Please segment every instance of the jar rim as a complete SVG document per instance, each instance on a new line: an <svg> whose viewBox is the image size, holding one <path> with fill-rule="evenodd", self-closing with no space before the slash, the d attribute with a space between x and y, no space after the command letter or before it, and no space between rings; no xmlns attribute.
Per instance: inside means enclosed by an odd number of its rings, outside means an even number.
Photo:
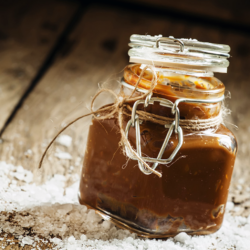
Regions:
<svg viewBox="0 0 250 250"><path fill-rule="evenodd" d="M158 79L158 83L153 91L155 93L162 94L167 96L171 95L176 96L177 99L185 96L190 98L197 99L210 99L217 98L223 96L225 91L225 87L223 83L218 79L214 77L200 77L187 76L189 80L190 77L194 78L198 80L202 80L204 79L209 82L215 86L213 89L190 88L186 86L174 86L174 84L161 84ZM129 64L124 70L124 81L130 85L135 86L139 78L140 72L141 71L137 72L141 65L135 64ZM149 77L143 76L138 86L141 91L145 91L149 89L151 85L151 81Z"/></svg>

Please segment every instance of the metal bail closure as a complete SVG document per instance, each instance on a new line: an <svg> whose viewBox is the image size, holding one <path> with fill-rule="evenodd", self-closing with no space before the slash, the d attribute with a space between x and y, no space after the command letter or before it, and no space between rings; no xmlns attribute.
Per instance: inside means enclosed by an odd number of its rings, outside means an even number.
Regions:
<svg viewBox="0 0 250 250"><path fill-rule="evenodd" d="M184 44L180 39L178 39L167 37L161 37L157 39L156 42L156 48L159 48L160 47L159 44L162 40L163 42L165 41L169 42L167 41L172 41L179 44L180 46L179 52L180 50L180 52L184 52L185 45Z"/></svg>
<svg viewBox="0 0 250 250"><path fill-rule="evenodd" d="M131 126L135 127L136 135L136 148L138 155L146 162L154 163L151 168L155 170L158 164L169 164L174 158L181 147L183 143L183 134L182 129L179 125L179 110L176 106L173 110L174 104L169 100L161 98L148 96L145 101L143 100L139 100L134 103L132 111L131 118L128 122L125 130L125 134L128 140L128 133ZM161 106L167 107L172 109L172 111L174 110L175 115L175 119L171 125L167 124L166 123L165 128L169 128L168 132L163 143L161 148L158 154L157 158L146 157L142 156L141 148L141 144L140 125L142 122L136 113L137 108L139 104L144 104L144 107L146 107L150 104L154 104L154 102L159 102ZM173 131L178 134L178 143L176 147L168 159L162 159L162 156L165 150ZM152 174L152 172L144 167L142 163L138 160L138 164L139 168L143 173L147 175ZM125 145L125 149L127 156L136 161L137 159Z"/></svg>
<svg viewBox="0 0 250 250"><path fill-rule="evenodd" d="M162 37L162 35L155 36L134 34L130 38L130 44L129 42L130 49L128 52L130 58L130 62L154 66L156 71L163 72L168 71L179 74L208 77L212 77L214 72L226 73L230 62L228 61L230 48L228 45L203 42L200 42L195 39L189 39L169 37Z"/></svg>

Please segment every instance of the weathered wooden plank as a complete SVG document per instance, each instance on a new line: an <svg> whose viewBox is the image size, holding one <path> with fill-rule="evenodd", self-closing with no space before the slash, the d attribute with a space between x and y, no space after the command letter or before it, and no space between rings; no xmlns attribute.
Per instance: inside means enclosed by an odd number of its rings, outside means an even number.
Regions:
<svg viewBox="0 0 250 250"><path fill-rule="evenodd" d="M35 167L43 150L42 143L47 143L61 126L62 124L87 111L85 107L85 100L89 100L97 88L97 83L106 80L113 73L120 71L128 63L127 50L127 43L131 32L136 32L133 26L133 20L128 20L124 13L120 19L121 13L107 10L102 10L97 8L89 11L83 18L81 22L75 31L69 39L54 65L26 100L23 107L3 135L4 142L2 146L1 158L5 160L13 159L13 163L25 165L25 167L30 168ZM75 140L70 153L75 156L73 161L64 163L75 166L77 157L83 153L83 135L87 128L81 126L82 122L78 122L78 125L73 126L68 132ZM63 163L56 164L56 160L53 156L53 166L56 171ZM29 159L24 156L28 149L32 149L33 153ZM144 23L139 22L135 27L139 30L143 29ZM121 25L127 27L123 30L119 29ZM12 130L15 131L13 136L8 133ZM144 27L144 32L148 29Z"/></svg>
<svg viewBox="0 0 250 250"><path fill-rule="evenodd" d="M76 117L88 111L87 105L98 87L97 83L112 79L117 79L115 74L121 71L128 62L127 52L129 36L134 33L172 35L176 37L192 37L202 41L206 41L229 44L232 48L232 62L227 75L217 75L224 80L227 87L238 97L232 101L232 108L235 114L234 120L245 125L245 120L239 121L238 114L244 115L249 122L250 113L239 105L238 98L248 102L246 97L249 93L248 87L243 83L249 79L250 73L245 65L249 64L249 58L246 54L250 52L249 43L249 38L230 32L226 32L207 27L203 27L198 24L192 25L178 21L170 21L166 18L146 17L140 14L120 10L115 11L96 6L90 9L84 16L76 29L69 38L64 50L59 54L55 63L27 99L3 135L4 141L1 147L1 159L11 161L15 164L20 164L29 169L37 167L38 161L46 144L64 124ZM72 156L71 160L58 161L53 152L43 166L47 172L68 174L67 167L72 166L75 170L79 165L79 160L82 155L87 132L86 120L78 122L65 132L73 138L73 145L69 148L60 148L64 151L68 151ZM33 154L25 154L30 148ZM250 135L250 131L245 131L246 137ZM245 153L241 152L240 154L245 157ZM240 52L243 47L245 52Z"/></svg>
<svg viewBox="0 0 250 250"><path fill-rule="evenodd" d="M249 91L247 83L250 73L247 66L250 62L249 56L250 50L249 39L233 33L227 33L207 27L206 29L198 25L192 25L178 21L174 22L160 18L149 18L136 13L108 10L102 7L92 7L83 17L75 31L70 36L64 48L58 55L57 60L26 100L23 106L18 112L3 134L4 141L0 146L1 159L16 164L20 164L29 169L35 168L46 144L64 124L76 117L88 111L88 105L91 98L98 87L97 83L106 81L108 79L117 79L117 75L128 62L127 50L129 37L132 33L172 35L176 37L192 37L200 40L221 43L228 43L232 48L232 62L227 75L217 75L224 80L228 89L232 90L233 101L232 99L233 119L240 125L239 138L242 144L246 144L250 134L249 125L250 113L245 107L250 104L247 98ZM83 151L87 128L88 118L76 123L64 133L73 137L73 145L68 148L56 145L43 166L44 173L62 173L66 175L71 172L77 172ZM235 172L237 177L241 176L249 177L249 171L246 167L246 160L249 154L249 148L245 145L245 150L240 151L240 160ZM59 160L54 156L55 148L69 152L72 156L71 160Z"/></svg>
<svg viewBox="0 0 250 250"><path fill-rule="evenodd" d="M77 4L73 3L52 1L46 1L17 0L13 1L0 1L0 108L1 112L0 119L0 131L20 99L25 92L50 51L55 43L57 39L76 10Z"/></svg>
<svg viewBox="0 0 250 250"><path fill-rule="evenodd" d="M0 245L1 249L6 250L28 250L35 249L44 250L53 249L53 244L49 242L45 243L46 239L43 239L41 236L41 242L38 242L35 247L31 245L27 245L21 246L21 243L19 239L15 238L15 237L13 234L7 233L2 232L0 235L2 239L1 238Z"/></svg>
<svg viewBox="0 0 250 250"><path fill-rule="evenodd" d="M199 17L211 19L215 19L215 21L221 21L226 24L227 22L231 26L237 25L241 25L245 27L249 27L250 25L249 13L250 9L250 5L249 1L245 0L235 1L229 1L207 0L203 0L202 2L198 0L194 0L184 1L186 0L178 1L152 0L131 0L127 1L121 0L119 1L124 4L129 5L137 4L137 8L150 8L160 9L162 13L165 9L169 13L173 12L178 18L178 11L179 13L179 17L182 18L182 14L186 15L192 18L192 15Z"/></svg>

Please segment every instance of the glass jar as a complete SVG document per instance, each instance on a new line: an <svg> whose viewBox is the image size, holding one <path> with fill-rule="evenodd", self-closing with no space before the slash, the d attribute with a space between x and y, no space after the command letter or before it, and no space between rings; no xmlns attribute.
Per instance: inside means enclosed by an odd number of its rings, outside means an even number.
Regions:
<svg viewBox="0 0 250 250"><path fill-rule="evenodd" d="M176 235L181 232L200 235L216 232L222 224L232 174L237 150L237 142L232 132L221 123L222 104L225 88L222 82L213 76L213 71L223 72L228 65L227 60L229 48L225 45L215 45L191 40L133 35L130 44L132 48L129 53L131 61L142 64L133 64L126 67L121 84L124 95L128 96L134 88L144 67L143 63L153 64L157 75L157 84L147 105L143 105L144 100L138 104L130 101L129 105L137 111L143 110L147 113L173 119L173 124L164 126L150 121L144 121L136 117L138 124L134 127L130 117L124 115L123 128L126 132L130 143L150 165L154 169L161 173L162 177L158 177L146 169L125 150L119 144L121 138L119 125L116 117L102 120L93 119L90 126L81 177L79 196L80 203L94 209L105 219L109 219L118 226L136 233L141 236L151 238L162 238ZM152 81L152 70L146 69L134 95L139 95L149 89ZM172 109L164 102L174 103ZM134 50L143 51L141 57ZM200 122L206 126L199 126ZM163 43L161 48L158 43Z"/></svg>

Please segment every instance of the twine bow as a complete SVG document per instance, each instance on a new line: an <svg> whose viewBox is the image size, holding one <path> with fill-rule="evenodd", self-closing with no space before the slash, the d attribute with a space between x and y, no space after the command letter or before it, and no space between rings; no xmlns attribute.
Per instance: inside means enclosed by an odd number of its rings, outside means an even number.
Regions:
<svg viewBox="0 0 250 250"><path fill-rule="evenodd" d="M117 94L113 91L109 89L100 89L97 93L93 98L91 102L91 112L81 116L70 122L67 126L60 130L57 134L49 144L45 150L42 156L39 164L39 168L41 167L45 156L48 150L59 135L66 129L71 125L77 121L87 116L94 115L95 119L99 120L103 120L111 118L117 115L118 123L121 136L120 144L124 147L125 146L129 149L132 155L145 167L153 173L160 177L163 175L161 173L151 168L133 148L127 138L124 131L123 126L123 115L131 116L131 114L127 111L131 112L131 108L128 104L135 101L143 99L149 95L153 94L153 90L157 84L157 75L155 70L153 66L148 65L143 68L134 89L131 94L127 98L123 93ZM180 119L179 124L182 128L192 131L196 131L203 130L217 126L223 122L222 112L221 111L218 116L212 118L206 119ZM171 124L173 122L173 118L165 117L150 113L141 110L137 110L136 113L139 117L139 119L163 125L167 124ZM148 91L138 96L134 97L133 96L144 74L147 69L151 69L152 75L151 85ZM93 109L94 103L97 97L104 92L108 92L114 96L115 100L113 104L108 106L102 107L95 111Z"/></svg>
<svg viewBox="0 0 250 250"><path fill-rule="evenodd" d="M68 124L67 126L60 130L47 147L44 152L39 163L39 168L41 168L44 158L47 152L53 143L60 134L71 125L77 121L81 119L90 115L94 115L95 119L101 120L108 119L112 117L117 113L118 122L121 135L121 141L122 146L126 146L135 157L139 161L149 170L153 173L160 177L163 175L161 173L151 168L141 157L133 148L130 143L126 137L125 132L123 128L123 119L124 109L127 103L136 101L144 98L151 93L157 84L157 75L155 71L153 66L148 65L143 68L134 89L128 98L122 95L118 95L113 91L109 89L100 89L97 93L93 98L91 102L91 112L77 118ZM133 96L144 74L147 69L151 69L153 77L152 76L151 85L148 91L140 96L134 97ZM108 92L112 94L115 98L114 104L101 108L96 111L93 110L94 103L96 99L102 92ZM104 115L100 115L103 113L104 111Z"/></svg>

